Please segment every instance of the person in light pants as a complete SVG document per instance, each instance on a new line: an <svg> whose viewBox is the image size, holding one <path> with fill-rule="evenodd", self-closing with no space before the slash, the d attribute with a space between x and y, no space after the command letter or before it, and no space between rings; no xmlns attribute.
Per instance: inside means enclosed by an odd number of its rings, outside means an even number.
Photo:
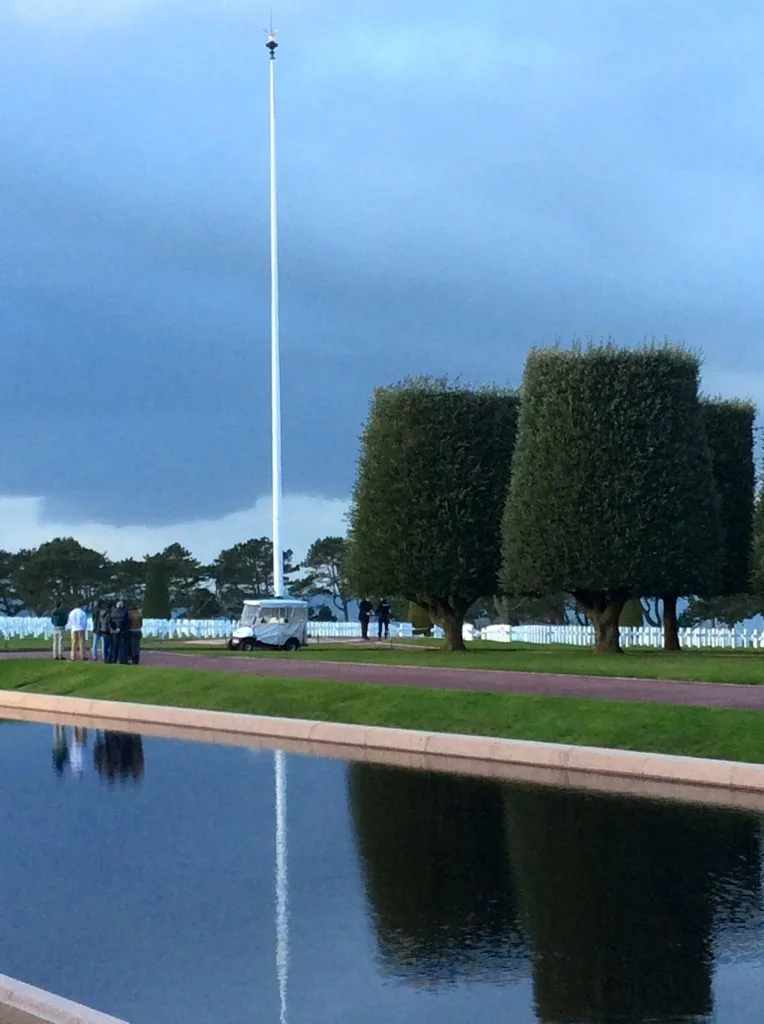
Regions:
<svg viewBox="0 0 764 1024"><path fill-rule="evenodd" d="M87 660L86 650L85 646L87 627L87 613L78 605L69 614L66 628L70 631L71 639L71 647L70 656L71 660Z"/></svg>

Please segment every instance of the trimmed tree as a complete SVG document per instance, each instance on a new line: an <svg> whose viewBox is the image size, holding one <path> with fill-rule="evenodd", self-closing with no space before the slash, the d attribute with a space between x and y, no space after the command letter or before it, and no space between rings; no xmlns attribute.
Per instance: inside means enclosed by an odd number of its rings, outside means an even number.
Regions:
<svg viewBox="0 0 764 1024"><path fill-rule="evenodd" d="M154 556L148 559L146 591L143 610L144 618L169 619L171 614L168 575L168 569L161 556Z"/></svg>
<svg viewBox="0 0 764 1024"><path fill-rule="evenodd" d="M618 620L628 599L646 594L691 594L715 586L720 563L720 532L718 508L698 397L699 360L682 347L667 344L630 350L608 344L586 348L533 350L527 358L512 476L504 518L504 587L508 593L536 596L562 590L571 594L595 626L597 652L620 652Z"/></svg>
<svg viewBox="0 0 764 1024"><path fill-rule="evenodd" d="M501 553L500 531L503 501L508 483L519 401L514 392L492 388L474 390L426 377L375 390L364 432L350 515L348 573L354 593L397 593L422 607L444 629L446 650L463 650L462 628L466 611L476 599L496 592Z"/></svg>
<svg viewBox="0 0 764 1024"><path fill-rule="evenodd" d="M718 496L724 558L721 571L720 587L714 596L727 596L749 592L751 583L751 556L752 550L755 495L754 437L755 408L751 402L738 400L704 399L701 403L715 484Z"/></svg>
<svg viewBox="0 0 764 1024"><path fill-rule="evenodd" d="M753 536L752 567L752 585L754 593L764 601L764 490L760 489L756 501Z"/></svg>
<svg viewBox="0 0 764 1024"><path fill-rule="evenodd" d="M747 401L702 398L700 404L702 417L719 507L722 561L714 592L704 592L707 597L742 595L750 590L755 488L755 471L753 453L753 426L756 409ZM678 593L662 594L664 650L680 650L677 608Z"/></svg>

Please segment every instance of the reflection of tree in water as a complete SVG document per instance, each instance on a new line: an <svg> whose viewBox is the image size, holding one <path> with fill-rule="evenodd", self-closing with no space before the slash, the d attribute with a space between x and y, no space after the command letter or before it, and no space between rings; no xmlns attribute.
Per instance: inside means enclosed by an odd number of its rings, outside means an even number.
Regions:
<svg viewBox="0 0 764 1024"><path fill-rule="evenodd" d="M133 780L137 781L142 778L144 771L144 759L142 739L139 735L105 731L98 733L93 751L94 764L100 776L109 782Z"/></svg>
<svg viewBox="0 0 764 1024"><path fill-rule="evenodd" d="M506 788L507 831L523 916L534 951L534 987L539 1020L548 1024L573 1021L589 1024L703 1017L712 1011L712 982L714 913L731 872L736 876L736 890L748 892L751 905L759 903L759 848L753 818L690 806L619 800L571 792Z"/></svg>
<svg viewBox="0 0 764 1024"><path fill-rule="evenodd" d="M520 939L504 831L502 791L496 784L482 780L351 763L347 780L357 848L384 969L412 983L439 984L461 977L496 976L511 970L524 972L528 969Z"/></svg>

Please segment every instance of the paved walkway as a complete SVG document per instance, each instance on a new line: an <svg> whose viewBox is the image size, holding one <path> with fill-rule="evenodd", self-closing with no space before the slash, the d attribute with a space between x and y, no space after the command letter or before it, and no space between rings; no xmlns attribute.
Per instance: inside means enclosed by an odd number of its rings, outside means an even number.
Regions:
<svg viewBox="0 0 764 1024"><path fill-rule="evenodd" d="M230 672L257 675L463 690L579 697L740 709L764 710L764 686L717 683L682 682L664 680L521 672L464 668L445 668L412 665L342 662L250 656L222 656L163 652L147 650L142 653L142 663L156 667ZM0 654L0 663L7 657L34 659L51 657L47 652Z"/></svg>

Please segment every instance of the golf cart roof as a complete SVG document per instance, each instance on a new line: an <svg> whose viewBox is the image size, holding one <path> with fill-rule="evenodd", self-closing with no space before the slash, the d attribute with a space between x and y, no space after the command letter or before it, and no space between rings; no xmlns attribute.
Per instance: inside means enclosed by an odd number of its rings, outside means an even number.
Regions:
<svg viewBox="0 0 764 1024"><path fill-rule="evenodd" d="M303 600L287 598L276 598L272 599L264 599L260 600L254 599L244 601L244 605L254 605L264 608L302 607L306 608L309 607L309 603Z"/></svg>

